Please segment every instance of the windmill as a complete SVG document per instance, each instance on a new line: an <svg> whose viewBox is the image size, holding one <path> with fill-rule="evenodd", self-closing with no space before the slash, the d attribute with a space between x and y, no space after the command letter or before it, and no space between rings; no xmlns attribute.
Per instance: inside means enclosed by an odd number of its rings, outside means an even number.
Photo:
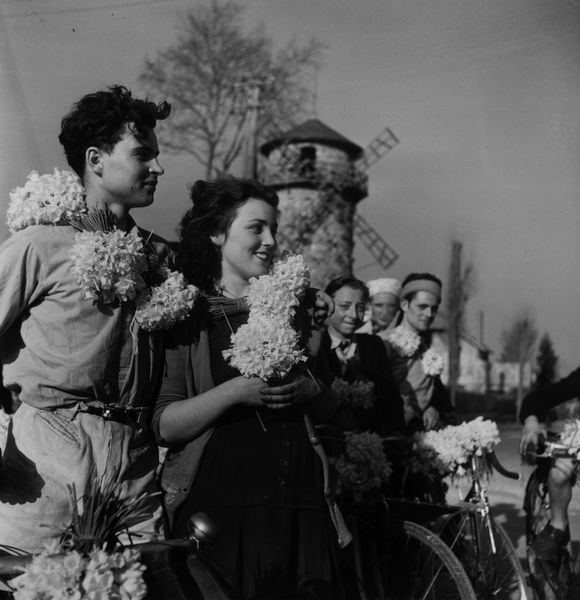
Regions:
<svg viewBox="0 0 580 600"><path fill-rule="evenodd" d="M357 204L367 196L368 169L400 142L388 126L380 132L365 150L317 119L311 119L277 138L266 142L259 148L264 158L260 174L261 179L279 193L281 212L279 242L281 249L304 254L311 268L313 283L322 286L335 277L352 273L354 237L358 238L384 270L388 269L399 256L374 228L356 210Z"/></svg>

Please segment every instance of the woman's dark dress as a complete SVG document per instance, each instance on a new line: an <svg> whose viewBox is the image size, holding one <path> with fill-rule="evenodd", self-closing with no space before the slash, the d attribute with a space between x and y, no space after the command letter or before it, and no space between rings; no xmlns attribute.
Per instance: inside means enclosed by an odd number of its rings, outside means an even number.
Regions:
<svg viewBox="0 0 580 600"><path fill-rule="evenodd" d="M337 547L335 533L329 518L323 492L322 467L308 438L302 411L298 408L275 411L260 410L261 423L254 408L239 407L228 412L216 426L206 448L194 483L187 500L178 510L173 533L175 537L186 535L189 516L199 511L205 512L216 521L220 530L219 541L204 552L204 557L242 598L341 598L335 586L337 571L334 561ZM213 322L209 329L212 375L216 386L240 374L223 359L222 352L230 346L231 327L234 331L247 320L248 313L233 314Z"/></svg>

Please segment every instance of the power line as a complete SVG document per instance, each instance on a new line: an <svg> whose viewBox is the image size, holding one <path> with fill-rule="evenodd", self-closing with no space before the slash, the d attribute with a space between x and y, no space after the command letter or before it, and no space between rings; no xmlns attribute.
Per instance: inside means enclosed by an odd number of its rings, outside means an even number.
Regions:
<svg viewBox="0 0 580 600"><path fill-rule="evenodd" d="M94 12L102 10L107 10L125 8L130 8L140 6L155 5L165 3L175 2L177 0L132 0L134 1L122 2L105 5L95 6L79 7L65 8L54 10L35 10L31 8L24 12L9 14L5 14L5 18L20 18L33 16L52 15L87 12ZM15 0L14 4L21 4L23 0ZM3 0L5 4L9 3Z"/></svg>

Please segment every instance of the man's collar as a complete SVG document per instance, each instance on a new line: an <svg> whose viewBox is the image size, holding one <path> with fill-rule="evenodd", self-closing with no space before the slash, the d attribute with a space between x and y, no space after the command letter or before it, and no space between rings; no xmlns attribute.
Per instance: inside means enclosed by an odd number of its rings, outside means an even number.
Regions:
<svg viewBox="0 0 580 600"><path fill-rule="evenodd" d="M340 334L330 325L328 327L328 332L330 339L331 345L331 349L334 350L340 346L342 341L346 341L351 342L354 340L349 340Z"/></svg>

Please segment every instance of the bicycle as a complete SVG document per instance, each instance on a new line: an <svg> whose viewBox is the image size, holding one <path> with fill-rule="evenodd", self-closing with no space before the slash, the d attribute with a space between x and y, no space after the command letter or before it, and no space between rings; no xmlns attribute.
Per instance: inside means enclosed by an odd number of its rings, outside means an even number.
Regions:
<svg viewBox="0 0 580 600"><path fill-rule="evenodd" d="M460 561L469 579L478 600L532 600L526 581L526 576L511 540L503 527L493 516L485 484L485 477L481 467L482 459L473 458L471 466L471 485L468 492L456 504L434 503L428 495L413 502L404 499L388 498L389 503L398 511L401 516L424 525L439 535ZM485 463L500 474L511 479L519 479L519 474L508 471L501 465L494 452L488 452Z"/></svg>
<svg viewBox="0 0 580 600"><path fill-rule="evenodd" d="M348 524L353 534L352 548L357 589L355 590L358 600L447 600L477 600L469 579L462 565L454 553L435 533L419 523L400 518L397 511L391 509L390 502L379 489L361 501L343 499L341 506ZM343 443L344 439L331 428L332 434L323 428L317 428L319 436L323 441ZM364 467L359 475L364 480L370 473L365 473Z"/></svg>
<svg viewBox="0 0 580 600"><path fill-rule="evenodd" d="M543 530L550 520L550 505L548 493L548 473L556 458L571 458L568 446L558 443L556 434L548 433L548 439L543 441L537 453L528 451L525 457L526 461L536 465L529 478L526 486L523 506L526 517L526 553L528 570L533 591L537 600L562 600L568 598L574 575L572 561L571 542L562 548L559 562L556 568L539 559L534 549L534 542L539 532Z"/></svg>
<svg viewBox="0 0 580 600"><path fill-rule="evenodd" d="M200 556L204 545L210 544L216 533L215 525L206 515L199 513L191 517L190 534L186 539L157 541L133 545L139 550L142 563L146 566L144 577L147 588L146 600L232 600L225 586L204 562ZM8 549L0 545L0 549L11 554L0 555L0 600L8 600L12 599L10 580L21 573L24 567L32 561L33 556L15 548Z"/></svg>

